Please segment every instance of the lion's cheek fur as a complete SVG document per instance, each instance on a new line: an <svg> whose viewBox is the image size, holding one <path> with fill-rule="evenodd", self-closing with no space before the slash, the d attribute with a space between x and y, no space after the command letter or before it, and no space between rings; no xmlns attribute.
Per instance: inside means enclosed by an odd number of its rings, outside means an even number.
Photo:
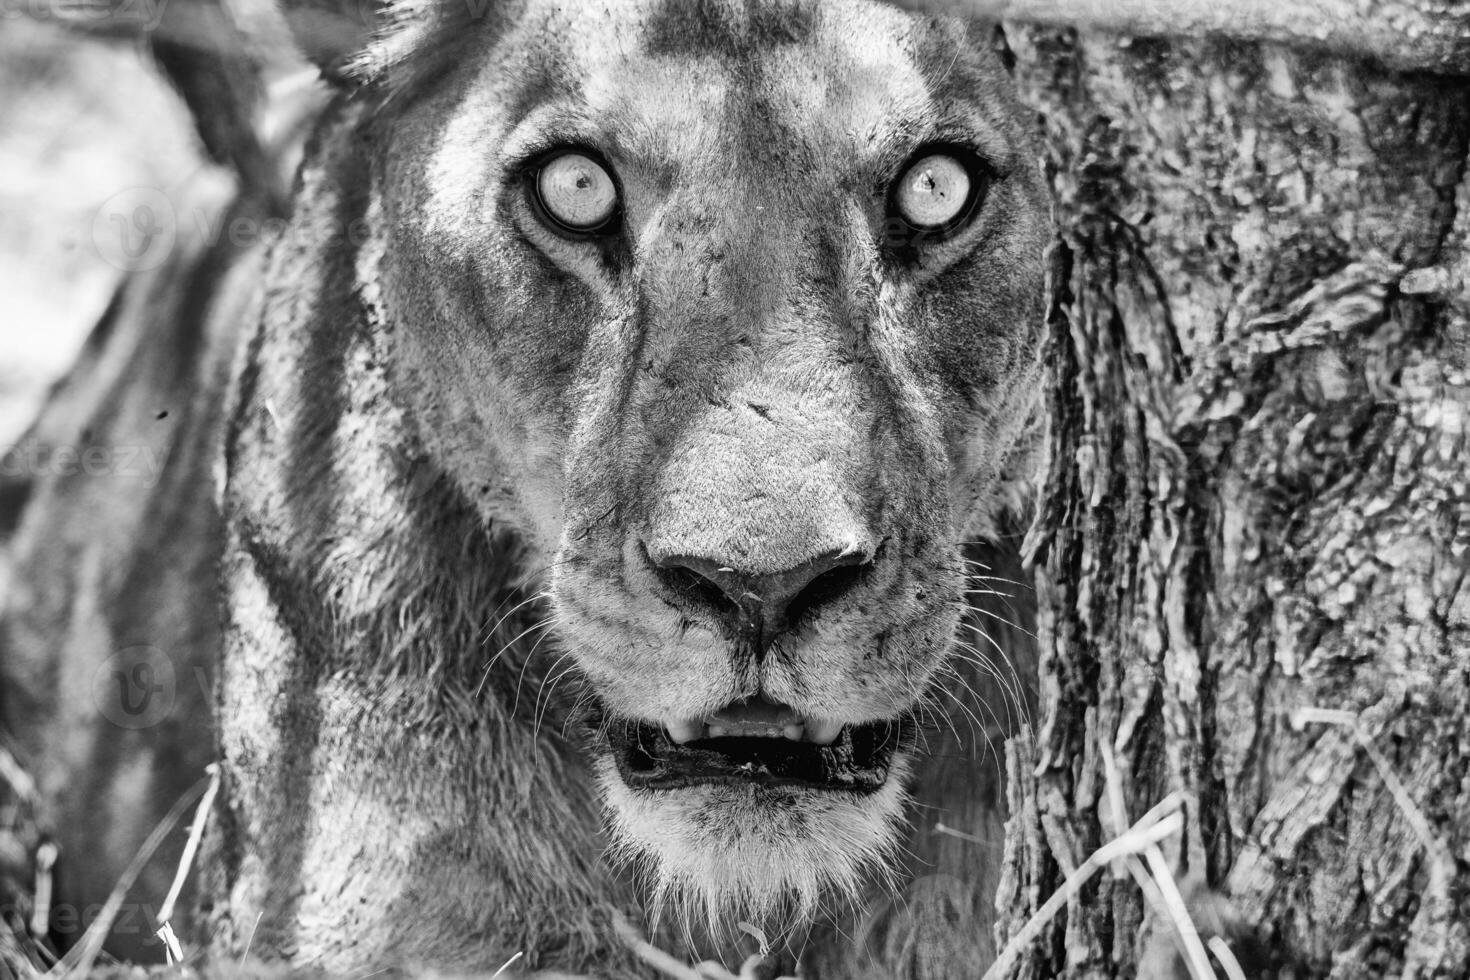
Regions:
<svg viewBox="0 0 1470 980"><path fill-rule="evenodd" d="M564 274L526 243L509 215L502 156L486 150L505 138L508 122L498 101L475 88L508 84L493 69L477 75L465 66L460 84L449 84L397 120L398 137L373 151L369 241L358 256L358 288L388 330L396 396L406 407L427 452L489 520L515 526L536 546L542 567L551 561L564 523L566 445L578 411L577 367L589 335L606 313L581 280Z"/></svg>
<svg viewBox="0 0 1470 980"><path fill-rule="evenodd" d="M608 757L594 764L610 821L612 855L641 872L652 896L652 910L685 926L697 925L719 933L739 918L749 918L776 934L809 919L822 907L851 902L868 876L888 873L900 840L911 761L901 752L895 756L888 782L875 793L863 795L737 786L709 786L654 792L629 789Z"/></svg>

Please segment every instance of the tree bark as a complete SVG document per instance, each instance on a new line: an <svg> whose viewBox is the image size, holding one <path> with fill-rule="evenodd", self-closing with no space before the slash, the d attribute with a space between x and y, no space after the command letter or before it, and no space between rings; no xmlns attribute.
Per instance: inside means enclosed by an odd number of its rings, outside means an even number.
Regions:
<svg viewBox="0 0 1470 980"><path fill-rule="evenodd" d="M1470 69L1470 5L1449 0L1171 0L897 0L900 6L988 20L1013 19L1030 23L1139 36L1209 37L1220 36L1243 40L1270 41L1333 52L1371 56L1399 68L1465 72Z"/></svg>
<svg viewBox="0 0 1470 980"><path fill-rule="evenodd" d="M997 940L1003 947L1079 864L1171 791L1184 800L1184 831L1163 845L1168 869L1198 898L1196 925L1266 954L1248 975L1429 978L1470 975L1470 491L1470 294L1465 289L1470 221L1470 79L1395 71L1375 61L1241 40L1164 41L1028 27L1009 30L1019 85L1041 116L1060 232L1051 337L1050 456L1040 515L1029 544L1040 606L1042 721L1034 742L1013 739L1008 754L1011 810ZM1104 873L1080 891L1003 975L1013 977L1170 976L1175 930L1127 876ZM1228 896L1229 915L1214 901L1198 885Z"/></svg>

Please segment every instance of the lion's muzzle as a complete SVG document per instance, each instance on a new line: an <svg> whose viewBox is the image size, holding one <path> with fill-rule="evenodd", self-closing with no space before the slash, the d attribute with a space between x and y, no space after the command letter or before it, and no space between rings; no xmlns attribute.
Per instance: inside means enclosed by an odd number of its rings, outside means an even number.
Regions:
<svg viewBox="0 0 1470 980"><path fill-rule="evenodd" d="M960 584L941 535L914 533L926 508L943 514L943 459L921 457L898 436L895 410L883 410L872 380L809 338L786 348L772 348L759 364L744 364L715 392L651 403L648 425L629 430L622 442L629 492L609 517L599 502L582 509L566 529L552 586L561 630L621 742L610 747L627 785L648 791L729 782L816 790L875 791L888 778L896 727L907 724L953 634L952 618ZM588 464L572 473L594 473L601 456L589 450ZM589 495L609 484L585 477Z"/></svg>
<svg viewBox="0 0 1470 980"><path fill-rule="evenodd" d="M732 635L749 644L759 658L776 636L818 613L822 606L843 596L859 584L871 566L873 555L859 545L852 546L818 555L784 570L765 574L748 572L711 558L675 554L656 559L648 555L664 585L684 603L697 607L721 621Z"/></svg>

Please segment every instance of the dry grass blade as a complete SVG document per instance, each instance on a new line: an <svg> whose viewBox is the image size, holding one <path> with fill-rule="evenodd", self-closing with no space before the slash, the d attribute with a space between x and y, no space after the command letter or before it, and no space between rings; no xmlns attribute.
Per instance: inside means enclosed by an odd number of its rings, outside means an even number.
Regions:
<svg viewBox="0 0 1470 980"><path fill-rule="evenodd" d="M197 782L179 798L144 842L112 890L101 911L77 944L45 975L49 978L85 977L91 970L128 892L157 849L183 818L190 808L206 791L212 780L209 776Z"/></svg>
<svg viewBox="0 0 1470 980"><path fill-rule="evenodd" d="M1162 851L1155 844L1143 850L1149 873L1144 871L1135 857L1124 865L1138 882L1141 888L1174 925L1176 937L1192 980L1214 980L1215 975L1195 924ZM1111 751L1104 745L1101 756L1104 767L1107 796L1115 825L1119 827L1126 825L1127 817L1121 778ZM1160 810L1157 805L1149 813Z"/></svg>
<svg viewBox="0 0 1470 980"><path fill-rule="evenodd" d="M0 744L0 779L10 786L18 801L28 804L33 803L37 797L36 785L29 775L18 763L8 749Z"/></svg>
<svg viewBox="0 0 1470 980"><path fill-rule="evenodd" d="M56 856L56 846L40 837L36 821L37 793L35 783L5 746L0 743L0 901L4 914L0 918L0 977L35 980L53 959L47 950L33 940L38 922L43 928L47 924L50 902L51 868ZM29 917L25 913L27 896L31 899Z"/></svg>
<svg viewBox="0 0 1470 980"><path fill-rule="evenodd" d="M1183 818L1177 812L1181 800L1172 794L1121 835L1098 849L1071 873L1063 883L1031 917L1018 933L1012 937L984 975L982 980L1001 980L1012 973L1022 953L1032 945L1045 927L1098 871L1126 855L1141 853L1183 829Z"/></svg>
<svg viewBox="0 0 1470 980"><path fill-rule="evenodd" d="M1291 712L1290 723L1299 730L1309 723L1340 725L1349 729L1358 745L1370 759L1409 825L1434 860L1452 865L1455 860L1452 849L1434 832L1428 820L1389 760L1374 744L1357 714L1343 710L1303 707Z"/></svg>
<svg viewBox="0 0 1470 980"><path fill-rule="evenodd" d="M498 969L491 976L491 980L494 980L503 974L524 955L524 951L518 951L512 956Z"/></svg>
<svg viewBox="0 0 1470 980"><path fill-rule="evenodd" d="M987 844L991 843L977 836L948 826L941 822L935 824L933 828L934 832L942 834L973 843L980 844Z"/></svg>
<svg viewBox="0 0 1470 980"><path fill-rule="evenodd" d="M32 916L29 928L32 936L43 937L49 932L49 918L54 889L53 873L59 850L55 843L47 841L37 849L35 860L36 874Z"/></svg>
<svg viewBox="0 0 1470 980"><path fill-rule="evenodd" d="M1207 944L1209 949L1221 964L1229 980L1247 980L1245 973L1231 950L1220 936L1212 936Z"/></svg>
<svg viewBox="0 0 1470 980"><path fill-rule="evenodd" d="M638 958L662 974L675 980L758 980L760 967L766 962L764 953L758 953L746 958L738 974L732 974L720 964L712 961L705 961L691 967L650 943L624 915L616 914L614 918L614 929L621 940ZM742 922L741 929L756 938L764 949L767 945L765 936L761 931ZM781 977L776 980L796 980L789 977Z"/></svg>
<svg viewBox="0 0 1470 980"><path fill-rule="evenodd" d="M654 946L644 938L626 917L619 913L614 916L614 928L619 938L639 959L664 975L679 980L708 980L697 972L662 950Z"/></svg>
<svg viewBox="0 0 1470 980"><path fill-rule="evenodd" d="M209 776L209 785L197 808L188 839L169 891L157 915L158 935L165 943L170 965L175 965L183 960L181 947L170 923L175 905L194 860L210 810L220 786L220 772L218 764L211 764L205 769Z"/></svg>

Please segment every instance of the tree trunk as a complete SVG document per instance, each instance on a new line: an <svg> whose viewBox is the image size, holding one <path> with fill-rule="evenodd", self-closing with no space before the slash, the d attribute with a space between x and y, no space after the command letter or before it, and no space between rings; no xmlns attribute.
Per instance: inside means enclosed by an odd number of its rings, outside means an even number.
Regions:
<svg viewBox="0 0 1470 980"><path fill-rule="evenodd" d="M894 0L901 6L993 21L1013 18L1031 23L1133 35L1201 38L1218 35L1244 40L1277 42L1337 52L1372 56L1399 68L1465 73L1470 62L1470 5L1452 0L1164 0ZM95 0L103 4L120 0Z"/></svg>
<svg viewBox="0 0 1470 980"><path fill-rule="evenodd" d="M1049 360L1052 367L1050 458L1040 517L1029 544L1040 604L1042 722L1034 742L1013 739L1008 748L1011 813L997 938L1001 947L1093 852L1171 792L1182 798L1183 831L1163 841L1163 861L1132 866L1168 896L1171 875L1191 894L1201 932L1223 931L1251 977L1470 977L1470 492L1470 290L1469 78L1393 71L1379 63L1252 40L1143 40L1030 27L1009 30L1019 84L1043 120L1060 232ZM1174 976L1177 929L1128 874L1101 872L995 975L1010 977ZM1265 962L1247 963L1253 939Z"/></svg>

